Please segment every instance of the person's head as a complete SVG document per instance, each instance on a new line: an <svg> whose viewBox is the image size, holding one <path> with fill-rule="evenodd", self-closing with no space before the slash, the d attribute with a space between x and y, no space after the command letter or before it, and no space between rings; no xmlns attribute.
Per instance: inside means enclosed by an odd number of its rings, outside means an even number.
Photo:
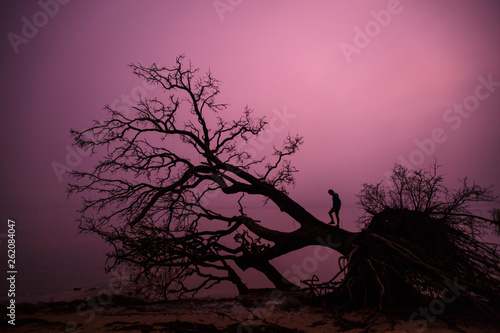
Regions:
<svg viewBox="0 0 500 333"><path fill-rule="evenodd" d="M331 189L329 189L328 192L330 195L333 195L334 193L335 192Z"/></svg>

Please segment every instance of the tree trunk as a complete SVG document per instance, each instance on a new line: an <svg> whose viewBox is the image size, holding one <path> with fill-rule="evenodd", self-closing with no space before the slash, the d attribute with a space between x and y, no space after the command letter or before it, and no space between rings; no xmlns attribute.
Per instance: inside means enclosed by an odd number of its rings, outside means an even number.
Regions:
<svg viewBox="0 0 500 333"><path fill-rule="evenodd" d="M264 251L258 253L248 252L234 260L238 267L244 271L249 268L253 268L263 273L274 285L279 290L285 291L298 289L299 287L284 277L269 261L280 256L308 246L323 246L336 251L344 255L348 255L354 247L353 242L355 238L359 233L354 233L323 223L316 224L312 226L302 227L290 233L278 232L263 227L253 221L245 222L249 230L266 239L273 239L276 243Z"/></svg>

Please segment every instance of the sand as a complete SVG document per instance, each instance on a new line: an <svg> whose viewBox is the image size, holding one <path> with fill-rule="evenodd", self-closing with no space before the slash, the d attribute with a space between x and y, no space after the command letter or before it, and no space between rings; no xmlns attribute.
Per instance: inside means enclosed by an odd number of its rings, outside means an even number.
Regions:
<svg viewBox="0 0 500 333"><path fill-rule="evenodd" d="M35 304L21 304L16 307L16 326L9 325L4 319L0 327L1 332L114 332L118 331L137 332L329 332L363 332L361 328L343 327L330 310L310 305L305 305L302 298L290 295L271 301L267 294L222 299L193 299L179 300L157 303L143 303L139 300L120 296L116 296L108 301L101 297L100 303L93 302L91 298L80 300L49 302L39 302ZM450 317L445 313L432 322L427 322L427 329L420 324L414 326L404 317L395 318L379 317L369 332L470 332L479 333L500 332L499 325L492 320L487 322L463 317ZM350 320L362 319L363 313L354 312L345 316Z"/></svg>

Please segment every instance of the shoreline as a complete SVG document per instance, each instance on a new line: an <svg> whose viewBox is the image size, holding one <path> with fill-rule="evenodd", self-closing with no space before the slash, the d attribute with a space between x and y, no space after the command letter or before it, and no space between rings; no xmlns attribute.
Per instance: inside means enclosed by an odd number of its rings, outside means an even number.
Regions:
<svg viewBox="0 0 500 333"><path fill-rule="evenodd" d="M219 298L190 298L156 302L146 302L140 299L117 295L107 304L96 304L84 298L67 301L59 301L17 304L16 326L9 325L5 319L0 326L3 332L35 331L40 332L101 332L118 331L141 332L186 332L190 330L200 332L260 332L264 328L274 332L362 332L362 328L346 327L347 321L360 321L366 315L366 311L354 311L343 316L348 320L342 323L331 309L304 304L304 294L289 293L280 301L272 300L266 292L233 297ZM425 332L468 332L479 333L500 332L498 321L487 322L473 316L468 318L461 315L445 313L433 322L428 322ZM379 316L369 332L422 332L422 326L413 324L405 316L393 317Z"/></svg>

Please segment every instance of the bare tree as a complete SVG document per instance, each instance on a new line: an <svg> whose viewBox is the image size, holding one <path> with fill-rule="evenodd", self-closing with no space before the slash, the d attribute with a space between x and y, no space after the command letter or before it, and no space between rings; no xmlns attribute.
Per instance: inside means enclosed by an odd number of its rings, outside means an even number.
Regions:
<svg viewBox="0 0 500 333"><path fill-rule="evenodd" d="M287 186L293 185L296 169L288 159L297 152L303 140L301 136L288 135L280 148L274 147L272 155L259 158L237 147L259 135L268 125L265 118L255 118L247 107L240 117L231 118L226 105L218 103L219 83L210 72L203 75L180 55L173 67L131 65L134 74L161 89L166 95L162 98L142 99L135 108L135 113L129 117L106 106L110 118L97 122L87 130L71 132L77 146L95 152L108 151L91 171L72 171L74 182L68 186L70 194L81 193L85 195L79 221L80 230L98 234L115 248L110 254L111 266L126 264L136 268L138 279L152 278L164 293L192 294L221 282L230 281L243 293L249 291L240 274L250 268L260 271L278 288L284 291L299 288L284 277L271 263L273 259L310 245L319 245L333 248L342 255L341 268L346 277L340 281L337 276L322 286L326 291L336 290L346 304L364 306L375 303L379 309L407 302L407 295L423 295L444 286L443 279L458 279L476 288L469 296L484 295L487 288L498 294L498 255L492 245L481 243L475 237L489 220L471 213L469 202L496 200L489 190L464 181L458 190L452 191L444 187L436 168L414 172L396 165L389 189L379 184L365 185L359 196L360 203L367 213L365 230L355 233L332 226L317 219L287 194ZM252 217L245 208L245 201L250 197L259 197L299 224L292 232L277 231ZM235 207L231 213L208 204L214 196L228 200ZM441 259L436 243L454 260L463 260L457 268L450 267L450 261ZM190 276L196 276L197 285L185 283ZM319 288L318 283L308 282L310 288ZM436 234L430 239L426 233Z"/></svg>
<svg viewBox="0 0 500 333"><path fill-rule="evenodd" d="M222 281L232 281L242 293L247 289L233 265L242 270L253 268L263 272L277 288L286 290L295 287L268 262L286 253L314 244L329 237L329 244L336 244L342 239L348 238L351 233L325 225L288 196L285 187L294 183L294 175L297 171L287 158L296 153L302 141L302 136L287 136L282 147L274 149L273 156L257 158L237 148L241 141L248 141L260 134L267 126L266 118L252 118L252 110L246 108L240 118L228 121L227 105L217 103L216 98L219 93L219 82L209 73L202 75L180 56L172 68L153 66L131 65L134 74L161 88L168 97L164 101L158 98L144 99L135 107L135 115L128 117L107 106L110 117L83 131L71 131L77 146L94 152L106 147L108 153L91 172L76 171L72 173L75 183L69 185L69 192L89 194L84 201L80 223L81 230L97 233L116 248L111 255L114 264L127 263L142 267L141 274L148 275L158 267L175 268L176 276L171 279L179 292L194 292ZM243 202L245 195L260 196L265 201L270 201L300 224L299 228L292 232L280 232L265 227L245 212ZM218 195L230 198L237 209L230 215L207 205L209 198ZM182 281L192 274L202 278L202 284L188 289ZM348 248L338 248L340 252ZM212 225L218 225L214 231Z"/></svg>

